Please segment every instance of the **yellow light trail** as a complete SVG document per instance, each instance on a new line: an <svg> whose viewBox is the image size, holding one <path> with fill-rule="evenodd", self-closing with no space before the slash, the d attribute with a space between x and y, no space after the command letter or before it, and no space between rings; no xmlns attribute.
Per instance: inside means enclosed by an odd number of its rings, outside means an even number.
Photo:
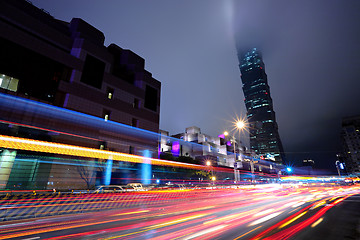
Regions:
<svg viewBox="0 0 360 240"><path fill-rule="evenodd" d="M134 155L111 151L77 146L73 145L63 144L22 138L0 135L0 148L6 148L20 150L24 150L37 152L58 154L70 156L75 156L91 158L108 159L136 163L143 163L145 162L154 165L170 166L187 168L198 169L205 169L205 167L201 165L183 163L152 158L148 158L141 156Z"/></svg>
<svg viewBox="0 0 360 240"><path fill-rule="evenodd" d="M114 236L107 238L103 238L103 240L107 240L124 237L126 236L133 235L151 230L171 225L176 224L190 220L203 217L207 215L208 214L197 214L199 215L194 215L189 217L178 219L167 223L159 224L152 226L146 227L142 230L135 232L130 233L116 236Z"/></svg>
<svg viewBox="0 0 360 240"><path fill-rule="evenodd" d="M288 221L280 226L279 225L279 229L284 227L295 221L307 213L307 211L306 211L302 213Z"/></svg>
<svg viewBox="0 0 360 240"><path fill-rule="evenodd" d="M196 214L198 215L194 215L189 217L182 218L172 221L165 223L159 224L152 226L147 227L144 229L151 230L156 229L162 227L171 225L181 223L179 222L184 222L190 220L203 217L207 215L208 214Z"/></svg>
<svg viewBox="0 0 360 240"><path fill-rule="evenodd" d="M115 216L128 215L140 213L149 212L149 210L142 210L140 211L128 212L112 215Z"/></svg>
<svg viewBox="0 0 360 240"><path fill-rule="evenodd" d="M93 223L85 223L76 225L59 227L55 227L48 229L43 229L28 231L19 233L0 236L0 240L3 239L13 239L13 238L26 236L44 233L54 232L56 231L70 229L83 227L95 225L100 225L106 223L115 222L119 220L117 219L113 219L115 220L110 220Z"/></svg>
<svg viewBox="0 0 360 240"><path fill-rule="evenodd" d="M239 219L237 218L241 217L242 218L254 214L252 213L260 211L258 209L254 209L254 210L249 211L236 214L233 214L228 216L222 217L212 220L207 221L203 223L204 225L208 224L212 224L220 222L225 222L229 220Z"/></svg>
<svg viewBox="0 0 360 240"><path fill-rule="evenodd" d="M237 240L245 236L246 235L247 235L252 232L257 230L258 229L262 227L263 226L259 226L249 231L234 239L232 240Z"/></svg>
<svg viewBox="0 0 360 240"><path fill-rule="evenodd" d="M310 226L313 228L317 226L317 225L323 221L323 218L321 218L319 219Z"/></svg>

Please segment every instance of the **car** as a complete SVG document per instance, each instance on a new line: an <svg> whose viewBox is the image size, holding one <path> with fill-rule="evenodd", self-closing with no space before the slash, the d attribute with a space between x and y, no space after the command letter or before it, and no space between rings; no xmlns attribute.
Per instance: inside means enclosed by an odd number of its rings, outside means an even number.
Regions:
<svg viewBox="0 0 360 240"><path fill-rule="evenodd" d="M127 189L127 191L130 191L131 188L133 188L133 191L146 191L146 190L141 183L130 183L125 186Z"/></svg>
<svg viewBox="0 0 360 240"><path fill-rule="evenodd" d="M101 185L103 186L99 186L95 191L95 193L112 193L125 192L125 191L121 186L115 185Z"/></svg>
<svg viewBox="0 0 360 240"><path fill-rule="evenodd" d="M158 185L152 187L151 189L154 190L182 190L186 189L185 185L183 184L166 184L162 185L158 184Z"/></svg>

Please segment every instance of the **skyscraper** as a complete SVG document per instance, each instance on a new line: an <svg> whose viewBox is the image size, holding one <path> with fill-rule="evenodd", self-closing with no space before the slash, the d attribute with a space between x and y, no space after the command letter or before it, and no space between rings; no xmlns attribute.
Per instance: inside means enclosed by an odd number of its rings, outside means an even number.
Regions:
<svg viewBox="0 0 360 240"><path fill-rule="evenodd" d="M356 116L342 118L342 130L341 135L343 147L343 152L342 157L344 158L346 165L346 169L348 173L360 175L360 115Z"/></svg>
<svg viewBox="0 0 360 240"><path fill-rule="evenodd" d="M276 122L275 113L273 109L273 105L264 64L261 53L255 48L244 52L240 51L238 52L238 56L240 64L240 69L243 86L243 90L245 98L245 103L247 111L247 116L250 127L249 131L250 133L250 148L255 151L256 154L266 157L278 163L282 163L284 160L283 148L278 131L278 126Z"/></svg>

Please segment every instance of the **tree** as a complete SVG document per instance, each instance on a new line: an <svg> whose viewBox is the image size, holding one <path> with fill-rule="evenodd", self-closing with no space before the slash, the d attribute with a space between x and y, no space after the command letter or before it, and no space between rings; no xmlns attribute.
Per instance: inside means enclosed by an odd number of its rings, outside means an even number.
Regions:
<svg viewBox="0 0 360 240"><path fill-rule="evenodd" d="M93 181L95 176L96 170L95 172L96 166L95 161L82 161L82 163L78 165L77 166L77 170L80 176L85 182L87 186L87 189L90 189L92 186Z"/></svg>

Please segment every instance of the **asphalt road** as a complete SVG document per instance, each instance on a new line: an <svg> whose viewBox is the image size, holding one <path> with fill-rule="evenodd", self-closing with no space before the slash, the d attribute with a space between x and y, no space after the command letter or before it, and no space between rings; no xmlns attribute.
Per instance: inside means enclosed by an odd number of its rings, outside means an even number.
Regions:
<svg viewBox="0 0 360 240"><path fill-rule="evenodd" d="M158 204L152 204L147 200L148 192L140 196L143 204L120 209L28 220L3 222L0 226L0 239L136 239L183 239L285 239L359 239L360 201L360 186L342 187L323 187L305 188L264 185L257 188L196 190L190 191L197 191L184 201L177 201L176 197L168 198L169 193L156 192ZM182 190L171 192L176 196L182 196Z"/></svg>

